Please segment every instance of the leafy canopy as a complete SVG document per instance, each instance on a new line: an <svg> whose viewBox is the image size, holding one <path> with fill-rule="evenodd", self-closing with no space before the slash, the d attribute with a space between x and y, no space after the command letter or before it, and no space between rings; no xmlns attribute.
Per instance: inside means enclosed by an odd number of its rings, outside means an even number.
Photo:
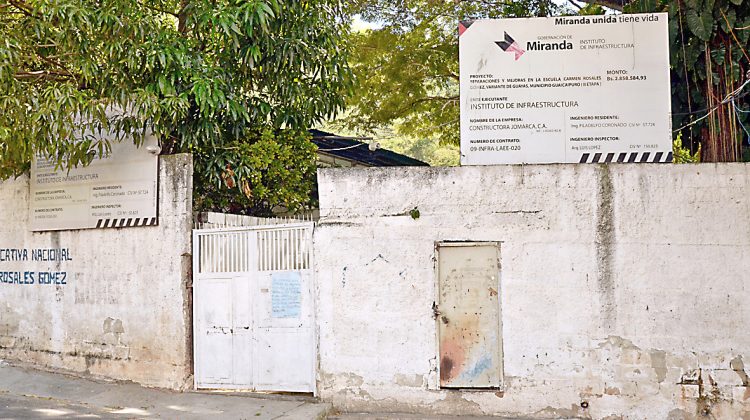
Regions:
<svg viewBox="0 0 750 420"><path fill-rule="evenodd" d="M204 193L224 192L198 201L216 209L270 208L275 205L301 206L311 185L309 165L315 159L312 147L301 132L313 124L337 114L349 89L350 72L340 38L347 32L336 0L0 0L0 180L26 171L33 155L46 155L63 168L87 163L94 153L106 154L110 141L133 137L138 144L149 131L157 135L165 153L194 152L197 190ZM270 188L274 172L284 188ZM111 138L86 135L101 132L113 133ZM227 189L244 195L230 200Z"/></svg>
<svg viewBox="0 0 750 420"><path fill-rule="evenodd" d="M399 135L438 139L445 144L459 144L459 109L457 24L459 20L485 18L543 16L560 13L562 9L552 1L536 0L509 1L503 0L441 0L405 0L396 2L385 0L354 0L349 2L347 11L377 25L375 29L351 34L352 66L359 86L349 102L351 113L344 121L348 128L372 133L381 128L393 126Z"/></svg>
<svg viewBox="0 0 750 420"><path fill-rule="evenodd" d="M638 0L627 2L623 10L630 13L660 11L669 13L670 59L671 65L673 126L681 138L681 142L694 152L701 150L700 159L711 162L742 160L742 145L747 145L750 140L750 121L748 117L746 96L750 89L745 83L750 79L750 24L750 0L680 0L676 1ZM710 113L707 118L701 118Z"/></svg>

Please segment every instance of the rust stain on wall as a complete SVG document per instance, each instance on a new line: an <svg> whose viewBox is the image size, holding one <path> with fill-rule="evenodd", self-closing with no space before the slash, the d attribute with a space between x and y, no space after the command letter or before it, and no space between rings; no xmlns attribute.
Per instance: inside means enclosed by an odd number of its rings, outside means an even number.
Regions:
<svg viewBox="0 0 750 420"><path fill-rule="evenodd" d="M456 377L459 376L464 367L465 361L465 349L469 343L466 342L465 337L459 336L461 330L466 330L469 326L464 323L454 327L453 331L457 332L446 337L441 340L440 348L441 352L440 365L440 375L441 381L447 382ZM444 315L440 318L448 319ZM444 322L449 326L450 322Z"/></svg>

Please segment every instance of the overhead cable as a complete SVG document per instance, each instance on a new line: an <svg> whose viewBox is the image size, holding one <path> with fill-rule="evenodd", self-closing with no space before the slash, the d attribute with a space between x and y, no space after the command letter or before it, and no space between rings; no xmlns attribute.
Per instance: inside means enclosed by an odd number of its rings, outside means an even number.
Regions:
<svg viewBox="0 0 750 420"><path fill-rule="evenodd" d="M730 93L718 104L712 108L703 116L677 129L673 130L673 132L677 132L683 129L691 126L707 118L715 112L719 108L723 105L730 103L735 105L734 101L738 94L750 83L750 79L748 79L739 87Z"/></svg>

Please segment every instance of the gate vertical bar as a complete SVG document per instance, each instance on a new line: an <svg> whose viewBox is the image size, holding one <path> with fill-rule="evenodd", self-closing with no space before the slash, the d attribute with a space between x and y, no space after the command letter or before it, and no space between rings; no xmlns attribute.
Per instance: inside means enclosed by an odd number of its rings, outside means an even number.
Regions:
<svg viewBox="0 0 750 420"><path fill-rule="evenodd" d="M201 258L204 256L201 253L201 245L202 237L197 230L193 230L192 235L192 244L193 278L193 286L192 293L195 294L195 279L199 276L197 276L202 270ZM197 323L197 318L191 313L192 317L193 338L192 347L192 365L194 384L193 382L194 389L198 389L198 384L199 374L197 365L195 362L195 357L198 353L197 342L195 332L199 330ZM192 300L193 306L193 313L195 313L195 297L194 295Z"/></svg>

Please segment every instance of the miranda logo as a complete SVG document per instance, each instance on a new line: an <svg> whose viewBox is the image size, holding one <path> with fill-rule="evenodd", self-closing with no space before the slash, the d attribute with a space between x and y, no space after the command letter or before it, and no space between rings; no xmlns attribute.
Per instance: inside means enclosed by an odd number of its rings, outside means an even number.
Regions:
<svg viewBox="0 0 750 420"><path fill-rule="evenodd" d="M520 47L516 41L506 32L504 32L504 40L494 42L505 52L510 52L514 54L516 62L526 51Z"/></svg>

